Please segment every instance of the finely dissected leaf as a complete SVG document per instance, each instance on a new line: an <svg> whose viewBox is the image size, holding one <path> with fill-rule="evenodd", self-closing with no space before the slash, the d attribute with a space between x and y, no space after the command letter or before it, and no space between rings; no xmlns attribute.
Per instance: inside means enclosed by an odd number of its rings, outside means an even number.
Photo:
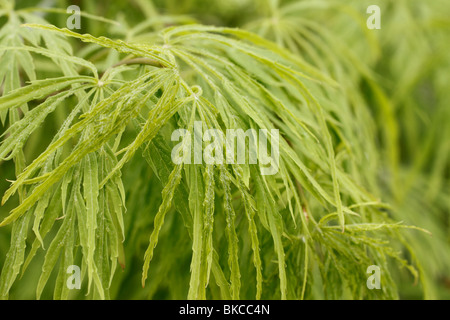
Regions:
<svg viewBox="0 0 450 320"><path fill-rule="evenodd" d="M20 219L14 226L12 231L11 240L11 246L6 256L6 260L4 265L2 271L0 278L0 298L4 299L8 297L8 293L17 276L24 261L26 244L26 240L28 231L28 225L30 218L30 214L27 214Z"/></svg>
<svg viewBox="0 0 450 320"><path fill-rule="evenodd" d="M75 199L75 208L77 212L78 230L79 235L79 239L85 259L83 259L83 264L88 268L88 272L89 282L93 280L97 289L103 297L104 295L100 277L97 271L97 266L93 260L89 261L88 258L90 255L90 251L95 250L96 245L89 247L89 234L90 230L86 228L87 224L88 216L87 208L82 195L80 191L76 190L74 195ZM97 223L97 221L94 222Z"/></svg>
<svg viewBox="0 0 450 320"><path fill-rule="evenodd" d="M385 228L388 229L402 229L400 228L411 229L419 230L421 231L430 234L428 235L433 235L429 231L422 228L420 228L413 226L409 226L403 225L399 223L395 224L373 223L363 223L359 224L349 224L349 231L351 232L372 231ZM336 227L332 226L325 226L322 228L326 228L333 229Z"/></svg>
<svg viewBox="0 0 450 320"><path fill-rule="evenodd" d="M56 220L62 211L61 190L62 189L58 188L52 198L49 205L46 209L45 214L43 217L42 221L39 226L39 233L42 240L46 236L53 226ZM29 252L26 260L24 264L22 274L27 268L31 261L42 244L37 237L33 242L32 246Z"/></svg>
<svg viewBox="0 0 450 320"><path fill-rule="evenodd" d="M66 241L61 258L59 270L55 285L54 298L56 300L68 300L70 290L67 284L67 271L69 267L74 265L74 254L73 249L75 242L75 234L74 230L75 226L72 224L72 229L68 231L70 237Z"/></svg>
<svg viewBox="0 0 450 320"><path fill-rule="evenodd" d="M80 65L85 67L91 70L96 79L98 78L97 69L93 64L88 61L79 58L66 55L51 51L47 49L30 47L28 46L23 46L21 47L4 47L0 48L0 50L11 50L18 51L33 52L41 54L45 56L50 57L56 59L65 60L74 64ZM29 80L35 81L35 76L31 76ZM28 63L31 67L33 63ZM24 69L27 70L26 66L24 66ZM31 56L30 59L31 61Z"/></svg>
<svg viewBox="0 0 450 320"><path fill-rule="evenodd" d="M50 94L66 87L72 84L81 83L85 82L94 84L95 83L93 78L82 76L75 77L63 77L54 79L44 80L39 80L35 81L30 85L16 90L7 95L0 97L0 111L15 107L22 104L32 100L42 98Z"/></svg>
<svg viewBox="0 0 450 320"><path fill-rule="evenodd" d="M37 299L39 299L46 284L54 267L58 260L61 250L70 243L73 233L74 228L73 227L75 219L75 213L73 209L75 207L71 206L62 222L62 224L57 234L53 240L46 253L44 263L42 267L42 273L39 280L36 291L36 295ZM71 204L75 201L74 197L70 197L69 203Z"/></svg>
<svg viewBox="0 0 450 320"><path fill-rule="evenodd" d="M101 184L102 185L113 175L127 162L128 162L139 147L146 141L151 141L158 131L178 110L180 108L192 100L192 98L188 98L176 101L175 96L178 90L178 84L171 86L171 90L166 90L156 106L151 111L148 116L148 120L142 130L133 142L127 147L124 155L115 167L103 181ZM154 94L156 90L149 93L144 101ZM169 79L167 84L172 85L171 81L174 79Z"/></svg>
<svg viewBox="0 0 450 320"><path fill-rule="evenodd" d="M267 191L265 189L265 185L260 180L259 184L263 194L264 199L262 205L266 207L266 211L268 224L273 239L275 250L277 254L280 284L281 298L283 300L287 298L287 283L285 261L285 254L283 246L282 241L281 235L283 228L281 217L275 206L271 197L267 195Z"/></svg>
<svg viewBox="0 0 450 320"><path fill-rule="evenodd" d="M221 166L220 175L220 180L222 185L224 189L224 210L226 213L226 229L228 244L228 262L231 273L231 295L232 299L239 299L241 283L240 276L241 278L238 257L238 239L236 234L235 217L235 211L234 211L231 199L231 189L228 174L225 170L225 168Z"/></svg>
<svg viewBox="0 0 450 320"><path fill-rule="evenodd" d="M189 205L191 213L193 217L193 237L191 271L191 276L189 288L188 299L206 299L205 288L207 284L200 281L203 279L202 272L202 263L204 263L203 255L205 257L204 246L204 237L205 219L202 208L202 196L205 190L203 179L198 166L190 166L189 177L189 186L190 190L189 199Z"/></svg>
<svg viewBox="0 0 450 320"><path fill-rule="evenodd" d="M171 63L157 55L145 50L145 47L134 46L120 40L115 41L104 37L97 38L87 34L82 35L64 28L65 29L60 29L54 26L50 25L26 24L25 23L24 27L29 27L49 30L61 33L62 34L78 38L85 42L95 43L104 47L111 48L123 53L134 54L139 53L140 55L148 57L154 59L159 62L164 66L171 67Z"/></svg>
<svg viewBox="0 0 450 320"><path fill-rule="evenodd" d="M84 17L94 20L120 26L120 23L116 21L104 18L104 17L99 16L87 13L88 12L81 11L79 14ZM67 11L68 10L56 8L34 7L36 8L31 7L33 8L28 8L23 11L27 12L31 12L35 11L40 12L48 12L55 13L68 14Z"/></svg>
<svg viewBox="0 0 450 320"><path fill-rule="evenodd" d="M170 175L167 185L164 188L162 193L163 201L155 217L154 224L154 229L151 235L150 239L150 243L147 250L145 254L145 258L143 270L142 281L143 287L147 278L148 271L150 263L153 257L153 252L158 242L158 236L164 222L165 215L170 208L175 190L180 182L182 173L183 165L177 165L175 167Z"/></svg>
<svg viewBox="0 0 450 320"><path fill-rule="evenodd" d="M205 196L203 204L204 210L204 234L203 255L204 257L202 262L204 266L202 270L203 278L203 284L206 288L209 282L213 259L213 247L214 249L213 240L214 216L214 198L215 194L214 190L215 184L214 173L214 169L213 165L207 165L205 172Z"/></svg>
<svg viewBox="0 0 450 320"><path fill-rule="evenodd" d="M241 168L238 166L234 167L234 171L236 175L239 182L238 188L239 188L244 204L249 226L249 231L251 239L251 243L253 254L253 259L256 270L257 289L256 294L256 299L258 300L261 298L263 277L262 276L262 264L260 254L260 247L255 219L256 204L255 206L254 200L251 196L246 190L245 184L242 181L242 175Z"/></svg>
<svg viewBox="0 0 450 320"><path fill-rule="evenodd" d="M102 132L96 139L85 140L74 149L78 152L73 152L54 170L46 178L21 205L14 210L9 217L5 218L0 225L4 225L9 223L28 210L39 197L39 195L44 193L47 189L62 178L67 171L87 154L100 148L102 142L106 142L109 137L113 135L116 129L115 126L124 126L130 120L126 114L122 114L120 119L116 119L119 123L113 123L109 131L104 132L103 128L95 127L95 130ZM101 116L99 114L101 110L109 106L109 98L100 102L97 109L75 125L70 128L64 135L50 145L45 152L40 155L18 178L10 189L4 194L3 201L5 201L15 192L22 181L26 180L29 175L45 160L47 156L53 153L67 141ZM141 83L150 76L146 75L134 81L137 83ZM129 93L130 88L134 83L123 86L122 90ZM137 107L143 107L139 103ZM133 110L126 111L133 113Z"/></svg>
<svg viewBox="0 0 450 320"><path fill-rule="evenodd" d="M64 92L47 99L44 103L43 103L26 114L24 118L14 123L5 133L11 132L11 134L4 140L0 146L0 159L4 159L7 160L12 158L21 150L31 134L43 123L48 114L52 113L59 104L75 92ZM7 157L6 157L9 153L11 154Z"/></svg>
<svg viewBox="0 0 450 320"><path fill-rule="evenodd" d="M96 272L94 262L95 240L97 225L97 216L99 212L99 208L98 199L99 195L98 166L97 160L94 154L88 154L85 159L83 169L84 169L83 184L84 198L86 205L86 223L83 227L87 228L87 256L86 258L88 269L89 287L92 281L94 272Z"/></svg>

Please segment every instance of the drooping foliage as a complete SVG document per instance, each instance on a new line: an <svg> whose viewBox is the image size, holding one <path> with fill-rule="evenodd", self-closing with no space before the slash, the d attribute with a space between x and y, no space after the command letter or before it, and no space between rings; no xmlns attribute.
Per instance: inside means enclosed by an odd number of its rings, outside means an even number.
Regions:
<svg viewBox="0 0 450 320"><path fill-rule="evenodd" d="M205 0L185 1L184 7L173 2L135 0L129 9L119 0L109 6L86 1L81 32L66 29L64 10L14 6L13 1L0 1L0 64L2 140L0 146L1 178L12 183L3 191L1 231L11 227L11 238L6 247L0 241L2 272L0 278L0 297L73 298L148 298L231 299L398 298L400 293L408 296L403 283L419 282L426 299L439 296L444 289L437 284L450 264L448 249L449 170L448 89L448 21L438 8L450 8L444 1L431 4L383 1L382 29L374 31L365 28L365 4L355 1L263 1L254 1L205 7ZM192 132L199 120L204 130L217 129L225 135L228 129L268 129L269 150L280 144L277 174L263 175L263 158L256 164L177 164L172 161L172 133L179 128ZM80 265L84 284L81 291L68 290L68 266ZM368 266L380 266L383 275L381 290L369 290L366 285ZM279 129L281 139L277 143L270 129ZM186 138L181 144L183 149L195 147ZM34 273L33 285L22 283ZM61 0L56 7L65 9L69 4ZM141 14L141 24L132 17Z"/></svg>

